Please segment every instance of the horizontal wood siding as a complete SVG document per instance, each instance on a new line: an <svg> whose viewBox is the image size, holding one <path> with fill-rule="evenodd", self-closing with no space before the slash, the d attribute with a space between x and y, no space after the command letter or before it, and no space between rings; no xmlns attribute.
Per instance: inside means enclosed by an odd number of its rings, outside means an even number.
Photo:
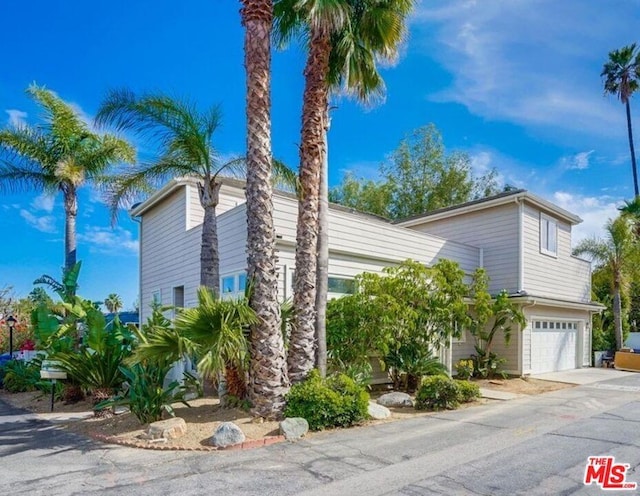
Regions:
<svg viewBox="0 0 640 496"><path fill-rule="evenodd" d="M524 238L524 252L523 289L530 294L571 301L590 302L591 288L590 282L591 274L590 263L572 256L571 251L571 226L567 223L556 219L558 227L557 246L557 256L555 257L540 253L540 211L529 205L525 205L523 222Z"/></svg>
<svg viewBox="0 0 640 496"><path fill-rule="evenodd" d="M506 205L502 205L474 212L464 213L449 218L427 222L409 228L415 230L436 235L448 239L475 246L483 249L483 264L490 278L490 292L496 293L504 289L510 292L518 291L519 253L519 238L518 207L515 202Z"/></svg>
<svg viewBox="0 0 640 496"><path fill-rule="evenodd" d="M160 290L163 305L173 305L173 288L177 286L185 286L185 304L195 301L195 290L199 283L200 271L199 266L200 230L185 231L186 188L180 188L142 216L141 233L141 261L140 300L142 323L150 316L153 292Z"/></svg>
<svg viewBox="0 0 640 496"><path fill-rule="evenodd" d="M335 209L329 209L329 251L335 255L352 255L360 261L366 260L375 266L395 264L410 258L429 265L440 259L448 259L458 262L463 270L468 274L472 273L479 264L480 250L472 246L430 235L423 234L389 224L364 215L348 213ZM274 222L277 234L283 244L295 244L297 213L297 202L287 197L277 196L274 199Z"/></svg>
<svg viewBox="0 0 640 496"><path fill-rule="evenodd" d="M220 215L227 211L232 209L246 201L245 194L243 189L225 184L221 187L219 201L216 211L217 215ZM204 211L200 203L198 190L196 184L189 184L186 186L188 189L188 220L187 229L195 227L199 225L203 222L204 215Z"/></svg>
<svg viewBox="0 0 640 496"><path fill-rule="evenodd" d="M234 208L223 213L218 216L218 231L220 258L220 271L221 275L228 273L246 270L247 259L246 254L247 232L246 209L246 205L242 204Z"/></svg>

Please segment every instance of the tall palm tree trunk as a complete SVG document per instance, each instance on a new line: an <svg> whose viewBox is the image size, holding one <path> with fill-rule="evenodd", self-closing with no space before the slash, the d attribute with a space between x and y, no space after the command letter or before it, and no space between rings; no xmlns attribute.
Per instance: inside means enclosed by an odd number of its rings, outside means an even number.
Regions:
<svg viewBox="0 0 640 496"><path fill-rule="evenodd" d="M200 261L201 272L200 277L200 284L211 289L216 296L219 296L220 273L219 266L220 262L219 258L218 245L217 222L216 208L219 202L219 192L222 184L213 180L208 180L209 184L199 185L199 192L200 202L204 210L204 216L202 230Z"/></svg>
<svg viewBox="0 0 640 496"><path fill-rule="evenodd" d="M304 73L305 77L300 154L300 194L298 213L295 264L294 299L294 321L291 332L288 359L289 378L294 383L304 380L315 363L315 314L317 271L317 244L320 172L322 168L325 154L325 117L328 100L328 88L327 77L331 47L330 38L326 30L317 27L312 29L309 53Z"/></svg>
<svg viewBox="0 0 640 496"><path fill-rule="evenodd" d="M633 140L633 136L631 119L630 104L627 98L626 105L626 112L629 143L633 176L635 197L638 197L640 193L639 192L638 182L636 161L634 144Z"/></svg>
<svg viewBox="0 0 640 496"><path fill-rule="evenodd" d="M616 350L620 350L623 345L622 311L621 298L621 290L620 285L617 280L614 284L613 305L612 312L613 310L614 327L616 343Z"/></svg>
<svg viewBox="0 0 640 496"><path fill-rule="evenodd" d="M328 132L330 125L328 107L325 112L325 128L324 132L325 148L323 163L321 170L320 178L318 224L317 265L316 318L316 366L322 377L326 377L327 367L326 324L326 317L328 290L329 241L328 230L329 226L328 189Z"/></svg>
<svg viewBox="0 0 640 496"><path fill-rule="evenodd" d="M280 416L284 406L284 397L289 387L283 338L280 328L280 315L275 254L275 236L273 220L272 188L270 179L272 158L271 149L271 135L270 66L271 62L270 41L273 16L272 0L242 0L242 22L245 28L245 66L247 77L247 184L246 188L248 276L252 289L250 303L260 322L251 328L250 398L253 404L253 415L268 418Z"/></svg>
<svg viewBox="0 0 640 496"><path fill-rule="evenodd" d="M65 215L65 270L68 270L76 264L77 258L77 243L76 230L78 206L77 201L77 194L74 186L70 185L66 185L63 191Z"/></svg>

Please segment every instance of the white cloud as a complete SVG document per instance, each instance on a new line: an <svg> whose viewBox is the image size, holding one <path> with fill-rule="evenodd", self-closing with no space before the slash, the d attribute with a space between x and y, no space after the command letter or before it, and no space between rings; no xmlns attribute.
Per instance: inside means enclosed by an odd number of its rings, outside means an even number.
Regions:
<svg viewBox="0 0 640 496"><path fill-rule="evenodd" d="M131 232L120 227L115 227L114 229L96 226L88 226L84 233L78 235L78 240L89 246L90 252L95 253L109 255L127 255L138 254L139 241L134 239Z"/></svg>
<svg viewBox="0 0 640 496"><path fill-rule="evenodd" d="M572 229L572 242L574 246L583 239L593 237L604 237L604 227L608 220L617 217L619 214L618 207L622 204L621 200L608 196L585 196L571 193L564 191L558 191L553 194L552 201L559 206L581 217L584 221Z"/></svg>
<svg viewBox="0 0 640 496"><path fill-rule="evenodd" d="M565 170L583 170L588 169L590 165L590 161L595 151L593 149L588 151L580 152L573 155L565 156L560 159L560 167Z"/></svg>
<svg viewBox="0 0 640 496"><path fill-rule="evenodd" d="M9 125L15 128L20 128L26 126L26 119L28 115L26 112L15 109L8 109L4 111L8 114L8 121Z"/></svg>
<svg viewBox="0 0 640 496"><path fill-rule="evenodd" d="M55 233L57 229L55 225L56 220L54 216L50 215L45 215L39 216L35 215L27 210L21 208L20 212L20 216L27 221L28 224L34 228L42 232L49 233Z"/></svg>
<svg viewBox="0 0 640 496"><path fill-rule="evenodd" d="M614 137L624 139L624 119L621 107L615 100L603 98L600 72L608 51L623 44L624 39L636 39L632 24L624 27L619 19L636 17L632 6L619 3L614 7L605 6L597 2L542 0L535 2L505 2L501 0L464 1L435 0L423 3L414 16L414 34L421 37L425 50L453 75L451 86L429 96L432 100L462 104L475 114L486 118L504 120L553 132L556 140L558 133L551 130L585 134L595 137ZM597 18L597 30L592 27Z"/></svg>
<svg viewBox="0 0 640 496"><path fill-rule="evenodd" d="M43 211L49 213L51 213L53 210L55 202L55 196L44 193L42 193L35 198L31 203L32 208L37 211Z"/></svg>

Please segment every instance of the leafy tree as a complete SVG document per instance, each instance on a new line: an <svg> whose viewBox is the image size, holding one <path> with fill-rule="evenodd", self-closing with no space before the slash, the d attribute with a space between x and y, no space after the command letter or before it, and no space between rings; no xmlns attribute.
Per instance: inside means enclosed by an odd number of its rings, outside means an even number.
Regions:
<svg viewBox="0 0 640 496"><path fill-rule="evenodd" d="M490 377L500 372L499 367L501 360L492 350L493 341L498 333L502 334L507 345L510 340L513 325L525 326L526 321L521 309L510 300L506 291L502 291L493 299L488 290L489 279L485 269L480 268L475 271L471 288L472 307L468 315L469 319L468 329L475 342L474 346L476 351L475 364L476 372L483 377Z"/></svg>
<svg viewBox="0 0 640 496"><path fill-rule="evenodd" d="M120 162L134 162L136 153L128 143L110 134L97 134L84 122L76 110L52 91L32 84L26 92L43 111L44 122L37 126L23 126L0 130L0 190L15 191L33 190L47 193L62 192L65 215L65 268L70 269L76 262L76 221L78 213L78 189L88 183L103 185L110 181L108 170L114 164Z"/></svg>
<svg viewBox="0 0 640 496"><path fill-rule="evenodd" d="M609 288L612 299L612 309L617 351L621 348L624 343L622 302L623 296L627 293L630 282L636 274L640 255L639 247L634 235L632 224L626 216L620 216L614 220L608 222L606 226L606 239L592 238L583 240L572 252L576 255L588 255L601 268L606 268L610 276L610 284Z"/></svg>
<svg viewBox="0 0 640 496"><path fill-rule="evenodd" d="M611 51L608 56L608 60L604 65L601 75L604 79L604 88L605 94L615 95L625 105L627 121L627 127L635 194L636 198L639 194L636 160L633 139L630 105L630 100L634 92L638 90L640 75L640 53L635 43L617 50Z"/></svg>
<svg viewBox="0 0 640 496"><path fill-rule="evenodd" d="M465 297L469 291L464 282L464 273L456 263L442 259L430 268L409 259L396 267L385 268L384 275L365 273L356 278L358 293L330 302L328 308L328 346L330 356L335 365L346 370L350 367L361 370L367 367L370 356L379 356L387 366L394 366L393 377L396 387L414 388L420 376L442 370L434 356L437 349L447 345L449 337L467 322Z"/></svg>
<svg viewBox="0 0 640 496"><path fill-rule="evenodd" d="M244 47L246 76L247 157L247 184L246 188L248 233L247 240L247 254L248 279L252 285L250 305L255 312L258 320L251 328L251 348L250 391L254 414L261 417L278 417L282 414L289 385L283 338L281 328L276 261L271 178L272 169L270 80L271 72L271 39L273 16L273 0L242 0L241 18L245 31Z"/></svg>
<svg viewBox="0 0 640 496"><path fill-rule="evenodd" d="M386 164L380 165L380 174L383 179L379 181L360 181L349 175L343 180L342 184L332 189L330 196L332 200L349 207L383 216L392 219L399 219L495 194L499 191L496 178L497 173L494 169L479 177L474 177L469 156L458 151L447 155L440 132L431 124L416 130L401 142Z"/></svg>
<svg viewBox="0 0 640 496"><path fill-rule="evenodd" d="M345 0L332 1L322 0L276 0L275 5L277 33L281 40L288 40L293 34L302 33L308 42L307 62L304 70L305 84L303 100L300 153L300 193L296 245L296 279L294 285L295 322L293 326L288 358L289 376L294 383L303 380L312 368L315 360L314 351L316 327L316 307L320 305L323 317L326 301L325 276L319 281L317 269L318 255L322 255L322 274L326 273L326 243L321 245L324 251L318 252L318 232L320 228L320 190L326 179L321 180L327 152L328 104L330 89L341 87L363 99L368 99L370 94L383 88L376 66L376 59L392 59L405 35L404 22L413 5L411 0L395 0L386 2ZM318 297L315 286L320 281L322 294ZM321 341L323 330L321 324L319 330ZM325 368L322 357L320 367Z"/></svg>

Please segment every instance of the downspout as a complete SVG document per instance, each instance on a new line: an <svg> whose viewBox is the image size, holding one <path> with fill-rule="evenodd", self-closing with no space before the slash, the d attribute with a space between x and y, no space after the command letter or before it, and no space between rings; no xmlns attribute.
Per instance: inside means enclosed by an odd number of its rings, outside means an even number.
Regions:
<svg viewBox="0 0 640 496"><path fill-rule="evenodd" d="M129 215L130 219L135 222L139 225L138 231L139 235L138 258L138 325L141 329L142 321L142 307L143 309L142 300L142 234L142 218L138 216Z"/></svg>

